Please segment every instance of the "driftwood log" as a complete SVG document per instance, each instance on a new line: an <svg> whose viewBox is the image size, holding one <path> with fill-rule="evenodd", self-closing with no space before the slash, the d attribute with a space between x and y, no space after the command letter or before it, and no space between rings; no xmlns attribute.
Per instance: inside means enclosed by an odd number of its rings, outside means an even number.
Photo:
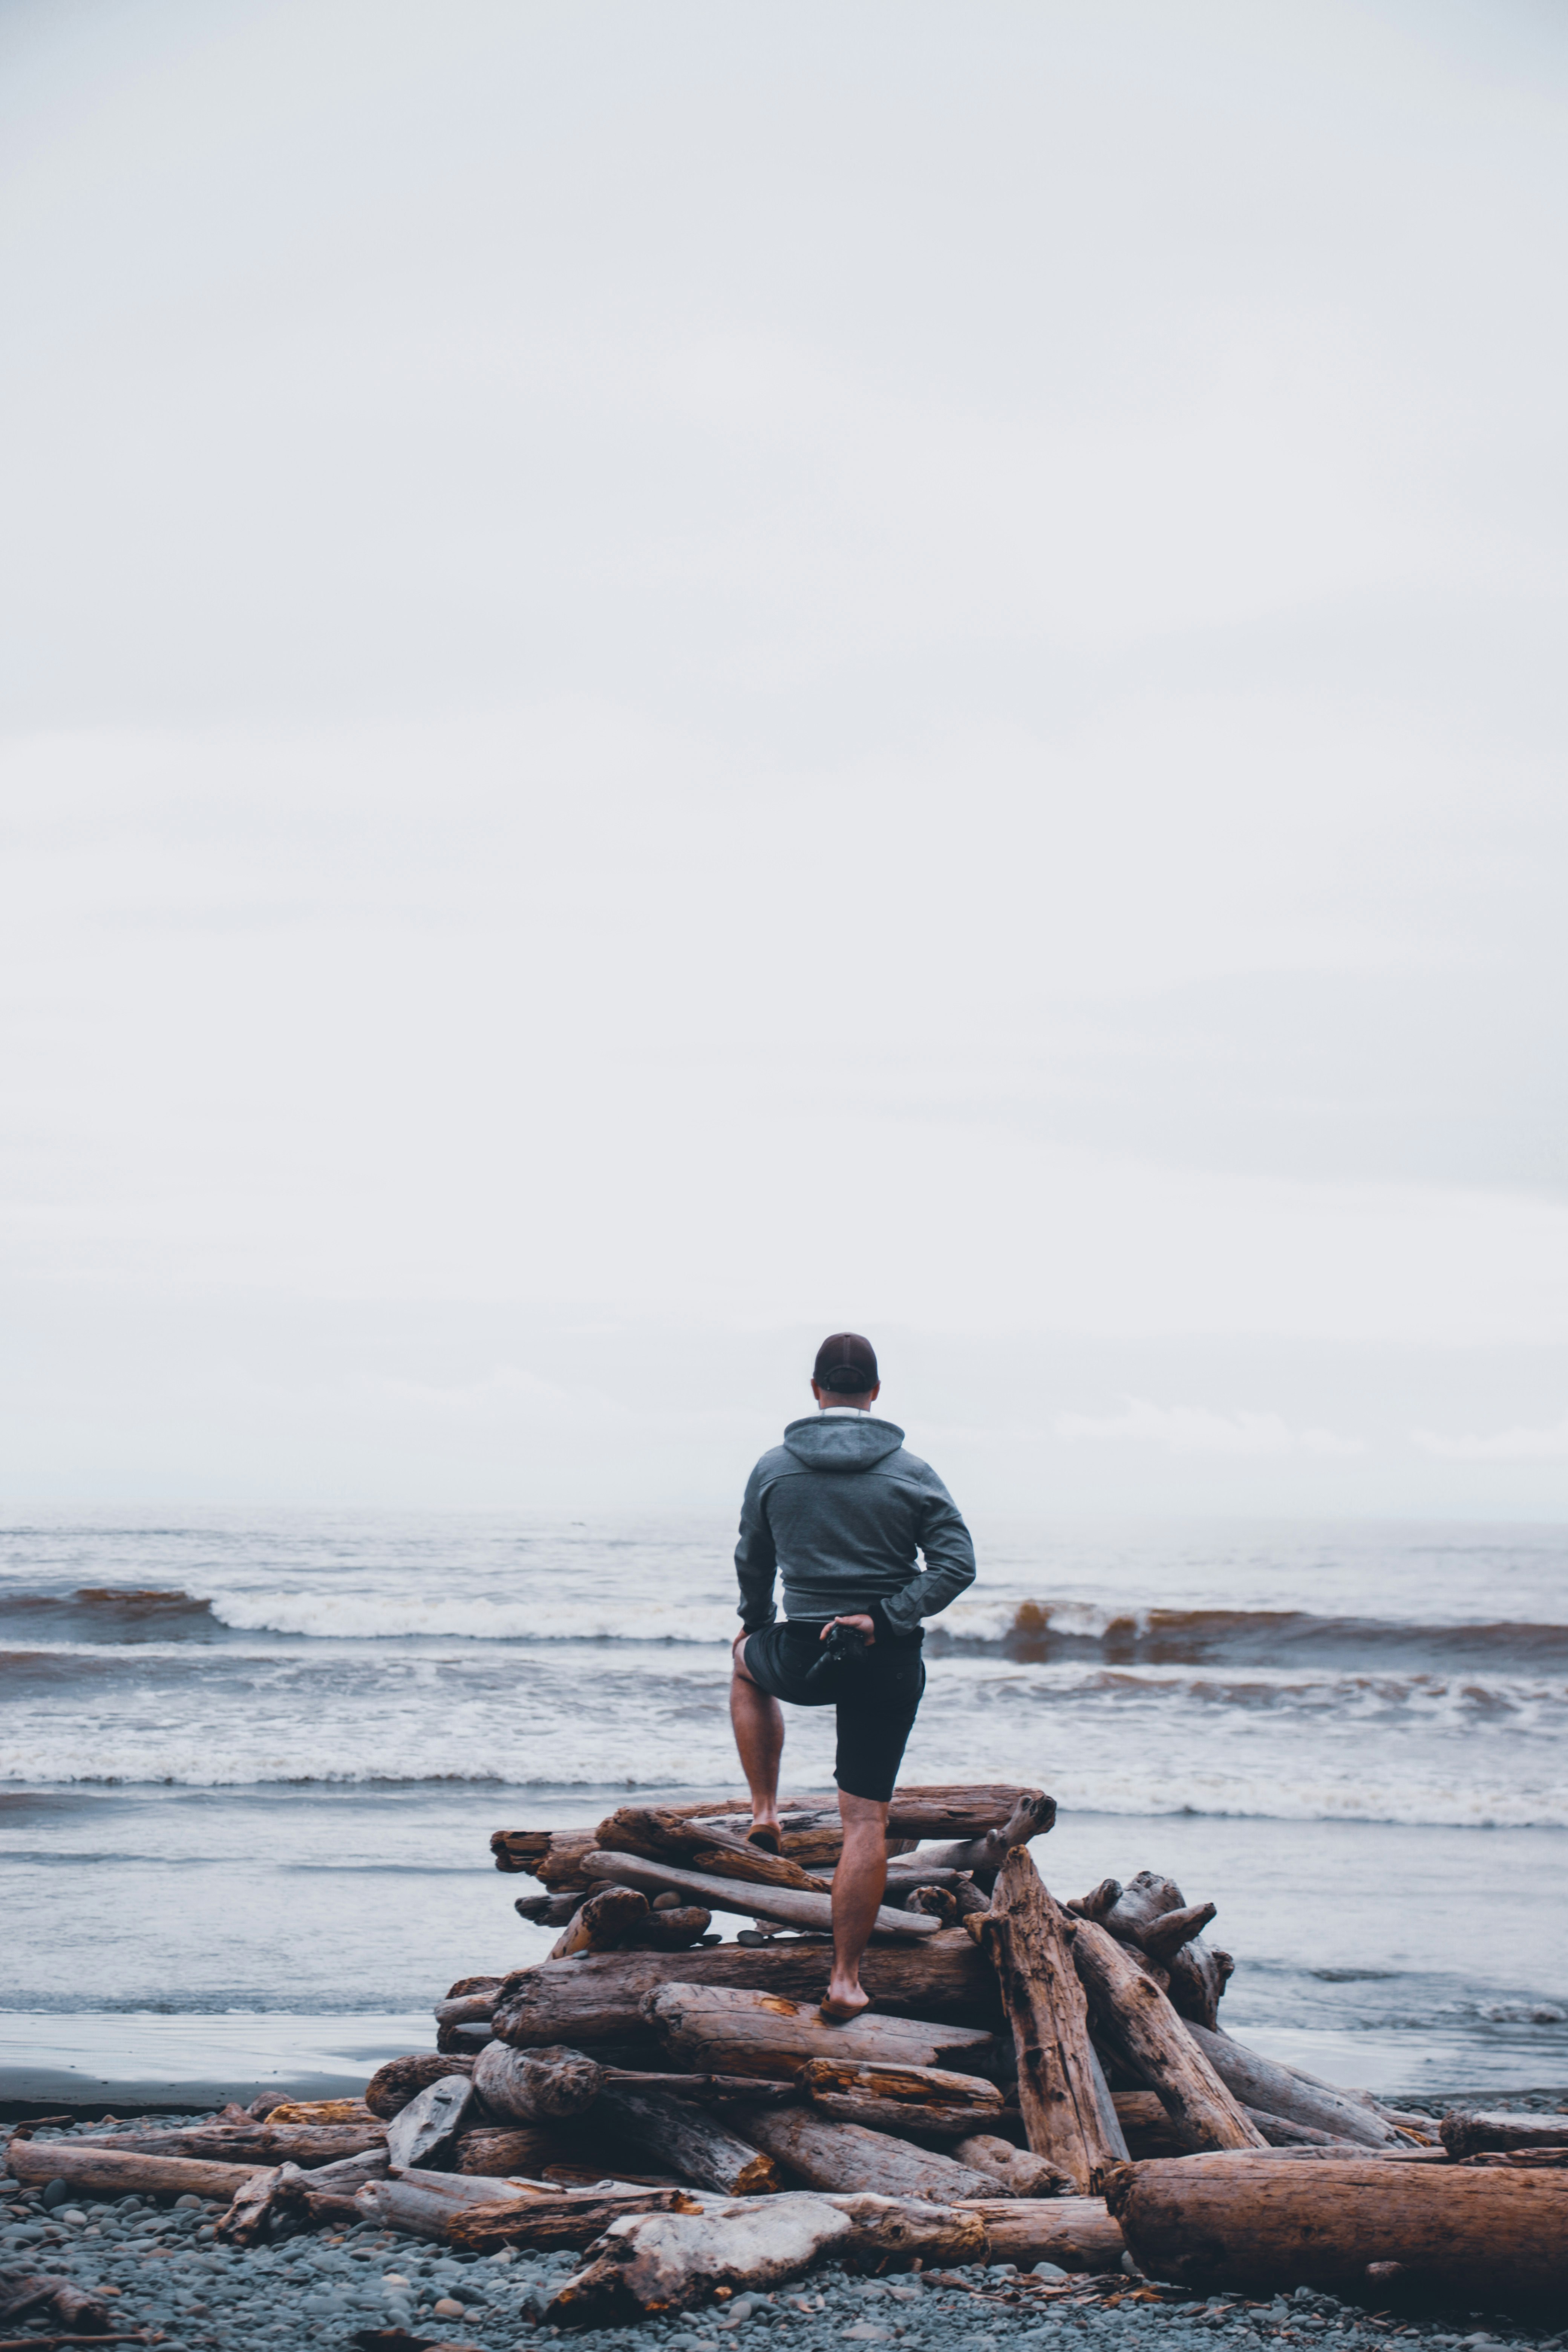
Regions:
<svg viewBox="0 0 1568 2352"><path fill-rule="evenodd" d="M821 1882L786 1854L772 1855L734 1832L709 1824L700 1825L664 1809L624 1807L598 1825L599 1849L664 1862L692 1871L773 1887L821 1894Z"/></svg>
<svg viewBox="0 0 1568 2352"><path fill-rule="evenodd" d="M959 2140L992 2128L1001 2118L1004 2105L999 2089L984 2078L931 2067L864 2064L823 2057L802 2064L795 2078L800 2092L816 2113L833 2119L920 2138Z"/></svg>
<svg viewBox="0 0 1568 2352"><path fill-rule="evenodd" d="M978 1923L983 1947L995 1968L1012 2032L1017 2065L1019 2104L1027 2146L1083 2195L1097 2192L1110 2165L1126 2160L1127 2148L1089 2033L1088 2002L1068 1937L1072 1924L1046 1890L1026 1852L1018 1847L1009 1853L998 1875L991 1909Z"/></svg>
<svg viewBox="0 0 1568 2352"><path fill-rule="evenodd" d="M470 2072L475 2062L471 2056L419 2054L402 2057L384 2063L371 2078L366 2087L364 2103L372 2115L388 2121L431 2083L455 2073Z"/></svg>
<svg viewBox="0 0 1568 2352"><path fill-rule="evenodd" d="M689 1948L706 1940L720 1941L720 1936L708 1937L712 1924L710 1911L698 1906L677 1904L664 1908L656 1901L644 1920L635 1923L623 1940L622 1948L677 1951Z"/></svg>
<svg viewBox="0 0 1568 2352"><path fill-rule="evenodd" d="M1142 1949L1153 1963L1168 1971L1170 1999L1179 2013L1214 2030L1217 2024L1217 2004L1236 1965L1230 1954L1205 1944L1201 1931L1215 1915L1215 1905L1188 1906L1176 1883L1155 1873L1142 1870L1122 1887L1114 1881L1103 1882L1089 1899L1097 1907L1090 1914L1120 1939Z"/></svg>
<svg viewBox="0 0 1568 2352"><path fill-rule="evenodd" d="M458 2173L487 2178L520 2175L534 2179L542 2178L547 2167L574 2161L574 2149L556 2126L503 2126L469 2128L458 2141L450 2158L451 2168Z"/></svg>
<svg viewBox="0 0 1568 2352"><path fill-rule="evenodd" d="M615 1949L626 1940L633 1928L648 1918L650 1908L647 1895L624 1885L602 1885L575 1910L548 1956L552 1959L561 1959L580 1952Z"/></svg>
<svg viewBox="0 0 1568 2352"><path fill-rule="evenodd" d="M385 2153L394 2171L421 2167L440 2168L478 2109L475 2080L466 2074L452 2074L430 2084L407 2104L386 2128Z"/></svg>
<svg viewBox="0 0 1568 2352"><path fill-rule="evenodd" d="M1207 2290L1337 2284L1399 2273L1476 2297L1568 2295L1568 2172L1551 2169L1506 2170L1362 2157L1296 2163L1225 2156L1139 2164L1113 2177L1107 2193L1134 2259L1150 2275Z"/></svg>
<svg viewBox="0 0 1568 2352"><path fill-rule="evenodd" d="M835 2058L849 2063L953 2068L984 2064L994 2053L994 2037L978 2029L937 2024L868 2012L842 2025L825 2022L817 2007L749 1990L672 1982L647 1996L642 2012L672 2055L694 2067L777 2077L791 2076L808 2059Z"/></svg>
<svg viewBox="0 0 1568 2352"><path fill-rule="evenodd" d="M1269 2061L1223 2032L1211 2032L1189 2020L1186 2033L1237 2099L1252 2109L1361 2145L1396 2147L1405 2144L1397 2130L1380 2116L1372 2106L1347 2094L1303 2079L1298 2073Z"/></svg>
<svg viewBox="0 0 1568 2352"><path fill-rule="evenodd" d="M8 2147L8 2167L13 2177L24 2182L46 2183L58 2178L75 2189L115 2194L191 2194L229 2202L241 2182L260 2168L254 2165L140 2155L131 2151L95 2149L89 2139L34 2141L13 2136Z"/></svg>
<svg viewBox="0 0 1568 2352"><path fill-rule="evenodd" d="M1121 2093L1114 2094L1114 2102L1133 2160L1182 2156L1189 2152L1158 2096L1152 2092ZM1332 2135L1245 2105L1244 2110L1270 2147L1313 2146L1347 2155L1356 2152L1358 2144L1341 2135Z"/></svg>
<svg viewBox="0 0 1568 2352"><path fill-rule="evenodd" d="M945 2204L994 2193L994 2176L960 2163L951 2157L920 2148L906 2140L854 2125L831 2121L805 2108L763 2111L747 2119L748 2135L795 2180L808 2188L846 2194L865 2191L878 2196Z"/></svg>
<svg viewBox="0 0 1568 2352"><path fill-rule="evenodd" d="M748 2138L740 2137L695 2103L679 2101L659 2092L633 2088L624 2082L606 2082L592 2111L591 2125L658 2158L661 2168L706 2189L734 2197L773 2193L780 2184L772 2160L756 2144L755 2116L747 2117Z"/></svg>
<svg viewBox="0 0 1568 2352"><path fill-rule="evenodd" d="M990 2199L951 2208L874 2197L792 2193L767 2200L706 2205L703 2210L622 2218L610 2224L586 2268L566 2283L546 2312L548 2321L569 2327L634 2324L638 2318L700 2305L719 2291L783 2286L826 2262L852 2263L879 2271L1011 2261L1024 2269L1046 2259L1073 2270L1104 2272L1116 2268L1125 2249L1121 2232L1100 2200L1020 2200Z"/></svg>
<svg viewBox="0 0 1568 2352"><path fill-rule="evenodd" d="M459 2223L477 2214L496 2225L506 2220L508 2234L489 2236L489 2245L518 2244L574 2248L587 2246L616 2215L685 2207L700 2210L700 2201L682 2190L629 2187L586 2192L546 2191L511 2180L424 2172L368 2184L354 2199L360 2218L427 2240L471 2242L456 2236Z"/></svg>
<svg viewBox="0 0 1568 2352"><path fill-rule="evenodd" d="M922 1857L927 1864L964 1872L992 1873L1001 1868L1009 1853L1026 1845L1035 1837L1047 1832L1054 1824L1057 1809L1054 1799L1036 1789L1012 1791L1014 1801L1006 1819L979 1832L969 1832L954 1843L932 1848Z"/></svg>
<svg viewBox="0 0 1568 2352"><path fill-rule="evenodd" d="M1508 2112L1453 2110L1444 2116L1437 2128L1442 2144L1451 2158L1458 2160L1484 2152L1529 2151L1568 2145L1568 2112L1556 2115L1525 2115Z"/></svg>
<svg viewBox="0 0 1568 2352"><path fill-rule="evenodd" d="M1261 2148L1267 2145L1166 1998L1101 1925L1080 1919L1071 1938L1075 1965L1086 1989L1098 2032L1128 2067L1162 2098L1180 2136L1194 2149Z"/></svg>
<svg viewBox="0 0 1568 2352"><path fill-rule="evenodd" d="M583 1858L595 1846L595 1832L591 1830L567 1832L496 1832L489 1841L498 1871L532 1874L551 1892L571 1891L584 1885L580 1865Z"/></svg>
<svg viewBox="0 0 1568 2352"><path fill-rule="evenodd" d="M752 1916L792 1927L826 1932L832 1927L832 1895L818 1886L809 1893L793 1886L779 1887L737 1877L722 1877L634 1854L595 1851L584 1858L584 1870L593 1879L650 1893L674 1892L710 1909ZM942 1922L883 1905L875 1915L874 1934L901 1937L921 1937L940 1932Z"/></svg>
<svg viewBox="0 0 1568 2352"><path fill-rule="evenodd" d="M697 2212L670 2211L615 2220L594 2248L590 2265L565 2283L545 2312L547 2320L560 2326L584 2327L626 2325L660 2312L691 2308L721 2290L774 2287L797 2278L825 2261L856 2260L907 2269L913 2262L964 2263L985 2260L986 2233L981 2220L964 2210L867 2196L792 2195L712 2204Z"/></svg>
<svg viewBox="0 0 1568 2352"><path fill-rule="evenodd" d="M1074 2194L1074 2184L1046 2159L995 2135L976 2134L955 2144L949 2151L956 2161L992 2178L1006 2197L1016 2199Z"/></svg>
<svg viewBox="0 0 1568 2352"><path fill-rule="evenodd" d="M516 2122L537 2125L560 2121L588 2110L604 2087L604 2070L595 2061L575 2049L560 2045L520 2051L502 2042L493 2042L479 2054L472 2074L473 2088L492 2116Z"/></svg>
<svg viewBox="0 0 1568 2352"><path fill-rule="evenodd" d="M212 2125L182 2129L94 2134L71 2143L94 2148L271 2168L289 2161L305 2168L328 2165L385 2147L387 2126L368 2116L363 2125L299 2125L274 2121Z"/></svg>
<svg viewBox="0 0 1568 2352"><path fill-rule="evenodd" d="M826 1989L830 1958L825 1947L798 1945L750 1949L731 1946L677 1955L632 1952L580 1958L518 1972L510 1979L491 2021L499 2038L517 2047L565 2042L579 2047L635 2042L644 2028L640 2007L645 1995L672 1982L764 1990L792 2000L820 2000ZM948 1931L917 1944L870 1947L863 1959L860 1978L878 2011L989 2027L1001 2020L994 1979L986 1960L963 1931Z"/></svg>

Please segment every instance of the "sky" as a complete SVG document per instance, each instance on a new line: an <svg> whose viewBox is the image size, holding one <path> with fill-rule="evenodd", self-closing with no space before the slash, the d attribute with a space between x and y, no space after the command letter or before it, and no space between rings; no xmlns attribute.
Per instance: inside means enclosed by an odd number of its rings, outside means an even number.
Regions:
<svg viewBox="0 0 1568 2352"><path fill-rule="evenodd" d="M74 1510L161 1503L728 1509L752 1456L801 1408L816 1339L852 1327L881 1349L885 1404L976 1512L1568 1517L1568 796L1563 789L1568 18L1540 0L0 0L0 1506Z"/></svg>

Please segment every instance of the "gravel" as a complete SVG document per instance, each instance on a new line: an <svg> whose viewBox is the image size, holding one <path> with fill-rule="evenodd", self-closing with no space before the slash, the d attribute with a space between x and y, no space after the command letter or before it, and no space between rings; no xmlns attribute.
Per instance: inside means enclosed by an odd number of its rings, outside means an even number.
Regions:
<svg viewBox="0 0 1568 2352"><path fill-rule="evenodd" d="M1094 2281L1020 2273L1011 2265L867 2279L833 2269L767 2294L753 2291L634 2327L556 2336L541 2317L557 2286L581 2265L575 2254L468 2256L364 2223L343 2232L304 2232L261 2249L236 2251L215 2241L218 2204L39 2192L0 2181L0 2268L56 2272L109 2296L121 2327L147 2330L161 2352L267 2347L267 2352L345 2352L362 2342L410 2340L500 2352L581 2344L586 2352L724 2352L740 2337L816 2352L858 2345L963 2352L1213 2352L1213 2347L1320 2347L1326 2352L1368 2352L1396 2342L1410 2352L1488 2352L1528 2345L1568 2352L1568 2336L1499 2314L1454 2311L1412 2319L1303 2290L1269 2299L1198 2298L1125 2276ZM48 2332L44 2315L7 2325L15 2336Z"/></svg>

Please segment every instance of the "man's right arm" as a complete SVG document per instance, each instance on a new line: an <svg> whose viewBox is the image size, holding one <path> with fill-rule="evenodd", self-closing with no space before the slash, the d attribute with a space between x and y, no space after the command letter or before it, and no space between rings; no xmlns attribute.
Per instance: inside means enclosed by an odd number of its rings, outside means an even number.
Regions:
<svg viewBox="0 0 1568 2352"><path fill-rule="evenodd" d="M776 1550L765 1515L763 1488L759 1467L752 1473L745 1491L734 1561L740 1593L739 1613L744 1633L757 1632L773 1622L776 1614L773 1593L777 1564Z"/></svg>

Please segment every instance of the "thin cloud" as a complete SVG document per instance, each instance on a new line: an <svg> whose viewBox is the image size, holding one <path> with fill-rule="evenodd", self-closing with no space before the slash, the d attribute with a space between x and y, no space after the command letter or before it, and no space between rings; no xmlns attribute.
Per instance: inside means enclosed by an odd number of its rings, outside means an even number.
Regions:
<svg viewBox="0 0 1568 2352"><path fill-rule="evenodd" d="M1412 1443L1423 1453L1439 1459L1476 1462L1555 1462L1568 1460L1568 1412L1556 1424L1541 1427L1518 1426L1487 1435L1470 1433L1451 1437L1424 1428L1412 1431Z"/></svg>
<svg viewBox="0 0 1568 2352"><path fill-rule="evenodd" d="M1321 1428L1294 1429L1277 1412L1245 1411L1220 1412L1199 1407L1160 1405L1131 1397L1121 1412L1107 1416L1064 1414L1055 1422L1056 1435L1069 1443L1096 1442L1154 1445L1171 1454L1256 1457L1292 1455L1344 1456L1363 1453L1363 1442Z"/></svg>

